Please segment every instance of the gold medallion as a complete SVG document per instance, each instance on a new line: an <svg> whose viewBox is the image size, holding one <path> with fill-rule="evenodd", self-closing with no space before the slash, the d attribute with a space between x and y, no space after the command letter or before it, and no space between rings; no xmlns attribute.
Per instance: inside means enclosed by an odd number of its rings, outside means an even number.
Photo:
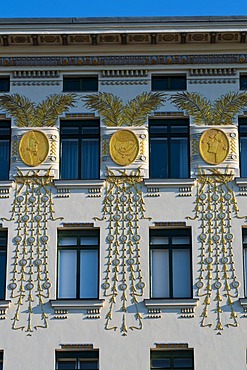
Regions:
<svg viewBox="0 0 247 370"><path fill-rule="evenodd" d="M49 141L47 137L42 131L33 130L28 132L23 135L20 141L19 150L20 156L22 160L26 165L30 166L35 167L39 165L44 162L48 155L49 151Z"/></svg>
<svg viewBox="0 0 247 370"><path fill-rule="evenodd" d="M199 147L201 156L205 162L216 165L222 163L227 157L229 153L229 142L227 137L225 133L218 129L207 129L202 135L200 139Z"/></svg>
<svg viewBox="0 0 247 370"><path fill-rule="evenodd" d="M113 134L110 140L110 154L113 161L119 165L124 166L126 166L134 162L139 152L139 143L137 138L135 134L132 132L128 130L120 130Z"/></svg>

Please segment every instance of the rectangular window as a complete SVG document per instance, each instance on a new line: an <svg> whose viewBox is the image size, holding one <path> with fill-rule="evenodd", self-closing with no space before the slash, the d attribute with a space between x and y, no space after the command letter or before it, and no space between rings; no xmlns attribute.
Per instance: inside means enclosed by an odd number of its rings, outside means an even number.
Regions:
<svg viewBox="0 0 247 370"><path fill-rule="evenodd" d="M155 119L149 122L150 153L150 178L189 178L189 121L184 119L164 120Z"/></svg>
<svg viewBox="0 0 247 370"><path fill-rule="evenodd" d="M10 157L10 153L11 133L10 122L6 121L1 121L0 119L0 159L1 167L0 176L0 180L8 180L9 178Z"/></svg>
<svg viewBox="0 0 247 370"><path fill-rule="evenodd" d="M240 173L241 177L247 177L247 118L240 118L239 121L239 135L240 163Z"/></svg>
<svg viewBox="0 0 247 370"><path fill-rule="evenodd" d="M240 90L247 90L247 74L242 74L244 75L240 75Z"/></svg>
<svg viewBox="0 0 247 370"><path fill-rule="evenodd" d="M191 229L150 229L150 236L151 284L151 298L192 298L191 269Z"/></svg>
<svg viewBox="0 0 247 370"><path fill-rule="evenodd" d="M99 230L80 230L76 231L58 231L58 299L94 299L98 298L98 265L99 243Z"/></svg>
<svg viewBox="0 0 247 370"><path fill-rule="evenodd" d="M10 90L10 77L8 76L3 76L5 77L0 77L0 93L5 92L9 92Z"/></svg>
<svg viewBox="0 0 247 370"><path fill-rule="evenodd" d="M1 270L0 279L0 299L3 300L5 299L5 295L6 277L6 267L7 247L7 231L0 231L0 272Z"/></svg>
<svg viewBox="0 0 247 370"><path fill-rule="evenodd" d="M60 164L60 177L63 179L99 179L99 173L100 141L100 129L98 120L88 120L86 121L62 121L60 126L61 136L61 148L60 153L61 157Z"/></svg>
<svg viewBox="0 0 247 370"><path fill-rule="evenodd" d="M98 76L69 76L63 78L63 91L66 92L90 92L94 91L94 92L98 91Z"/></svg>
<svg viewBox="0 0 247 370"><path fill-rule="evenodd" d="M99 370L99 355L98 351L94 350L90 351L56 351L56 370Z"/></svg>
<svg viewBox="0 0 247 370"><path fill-rule="evenodd" d="M158 370L158 369L162 370L166 369L187 370L193 370L194 368L193 350L151 350L151 365L150 369L153 370Z"/></svg>
<svg viewBox="0 0 247 370"><path fill-rule="evenodd" d="M247 228L243 228L243 234L242 232L243 242L243 249L244 265L244 275L245 291L245 297L247 297Z"/></svg>
<svg viewBox="0 0 247 370"><path fill-rule="evenodd" d="M152 78L152 91L179 91L186 90L186 75L153 75Z"/></svg>

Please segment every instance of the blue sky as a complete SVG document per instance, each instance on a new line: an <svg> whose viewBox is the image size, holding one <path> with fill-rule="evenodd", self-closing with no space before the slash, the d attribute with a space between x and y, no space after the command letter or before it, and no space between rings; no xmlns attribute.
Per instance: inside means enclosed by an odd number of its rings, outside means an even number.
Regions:
<svg viewBox="0 0 247 370"><path fill-rule="evenodd" d="M38 0L12 0L6 1L2 0L0 8L0 18L15 18L19 17L23 18L34 17L89 17L134 16L173 16L220 15L224 16L231 15L247 15L247 0L172 0Z"/></svg>

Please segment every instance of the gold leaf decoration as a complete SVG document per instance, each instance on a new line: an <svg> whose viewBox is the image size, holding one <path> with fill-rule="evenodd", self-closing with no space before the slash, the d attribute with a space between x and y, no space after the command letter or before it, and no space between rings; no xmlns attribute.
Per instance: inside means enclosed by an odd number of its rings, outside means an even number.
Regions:
<svg viewBox="0 0 247 370"><path fill-rule="evenodd" d="M112 94L108 93L101 93L93 95L88 95L81 100L85 103L87 108L95 110L103 117L103 121L105 125L109 127L116 126L140 126L144 124L146 120L147 115L151 113L151 111L158 108L165 100L164 95L158 92L156 93L146 93L146 92L131 100L124 106L122 99Z"/></svg>
<svg viewBox="0 0 247 370"><path fill-rule="evenodd" d="M169 99L179 108L187 112L187 114L193 117L194 121L197 125L229 125L233 124L233 120L236 114L240 112L247 104L247 93L241 93L231 92L220 97L212 105L209 100L197 93L184 92L182 93L176 94Z"/></svg>
<svg viewBox="0 0 247 370"><path fill-rule="evenodd" d="M14 117L14 121L17 127L36 127L53 126L56 124L58 116L67 111L68 111L69 107L73 107L75 102L75 96L71 94L61 95L63 94L55 94L51 95L36 106L34 102L25 97L18 94L14 94L10 95L6 94L0 97L0 107Z"/></svg>

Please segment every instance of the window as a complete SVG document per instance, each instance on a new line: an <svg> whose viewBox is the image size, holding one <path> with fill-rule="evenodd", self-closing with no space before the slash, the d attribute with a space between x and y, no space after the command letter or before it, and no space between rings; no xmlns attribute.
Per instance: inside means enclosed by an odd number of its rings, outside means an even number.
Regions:
<svg viewBox="0 0 247 370"><path fill-rule="evenodd" d="M99 355L98 351L90 351L57 351L56 354L56 370L97 370L99 369L98 358L99 360Z"/></svg>
<svg viewBox="0 0 247 370"><path fill-rule="evenodd" d="M151 271L151 298L192 298L191 270L191 233L190 229L151 229L150 234Z"/></svg>
<svg viewBox="0 0 247 370"><path fill-rule="evenodd" d="M244 264L244 274L245 290L245 297L247 297L247 228L243 228L243 236L242 234L243 240L243 248Z"/></svg>
<svg viewBox="0 0 247 370"><path fill-rule="evenodd" d="M99 179L99 158L100 134L99 121L95 120L89 120L87 121L67 121L61 122L61 158L60 177L63 179Z"/></svg>
<svg viewBox="0 0 247 370"><path fill-rule="evenodd" d="M157 350L151 350L151 370L159 370L157 369L163 370L167 369L188 370L194 370L193 350Z"/></svg>
<svg viewBox="0 0 247 370"><path fill-rule="evenodd" d="M150 120L149 126L150 150L150 178L189 178L189 125L188 120L181 119L179 120L160 120L156 119L154 120Z"/></svg>
<svg viewBox="0 0 247 370"><path fill-rule="evenodd" d="M152 76L152 91L177 91L186 90L186 75L156 75Z"/></svg>
<svg viewBox="0 0 247 370"><path fill-rule="evenodd" d="M98 298L98 262L99 240L99 234L98 230L80 230L76 231L58 231L58 299L94 299Z"/></svg>
<svg viewBox="0 0 247 370"><path fill-rule="evenodd" d="M8 180L9 178L10 155L10 149L11 135L10 122L6 121L0 121L0 159L1 167L0 176L0 180Z"/></svg>
<svg viewBox="0 0 247 370"><path fill-rule="evenodd" d="M247 118L243 118L239 119L239 136L240 154L240 173L241 177L247 177Z"/></svg>
<svg viewBox="0 0 247 370"><path fill-rule="evenodd" d="M3 370L3 351L0 351L0 370Z"/></svg>
<svg viewBox="0 0 247 370"><path fill-rule="evenodd" d="M0 93L3 92L9 92L10 90L10 77L8 76L6 77L0 77Z"/></svg>
<svg viewBox="0 0 247 370"><path fill-rule="evenodd" d="M63 80L63 91L66 92L83 92L98 91L98 76L73 76L69 77L64 77Z"/></svg>
<svg viewBox="0 0 247 370"><path fill-rule="evenodd" d="M6 275L6 266L7 246L7 232L5 231L0 231L0 272L1 270L0 279L0 299L3 300L5 299L5 295ZM1 370L1 366L0 368Z"/></svg>
<svg viewBox="0 0 247 370"><path fill-rule="evenodd" d="M245 75L240 75L240 90L246 90L247 88L247 74Z"/></svg>

